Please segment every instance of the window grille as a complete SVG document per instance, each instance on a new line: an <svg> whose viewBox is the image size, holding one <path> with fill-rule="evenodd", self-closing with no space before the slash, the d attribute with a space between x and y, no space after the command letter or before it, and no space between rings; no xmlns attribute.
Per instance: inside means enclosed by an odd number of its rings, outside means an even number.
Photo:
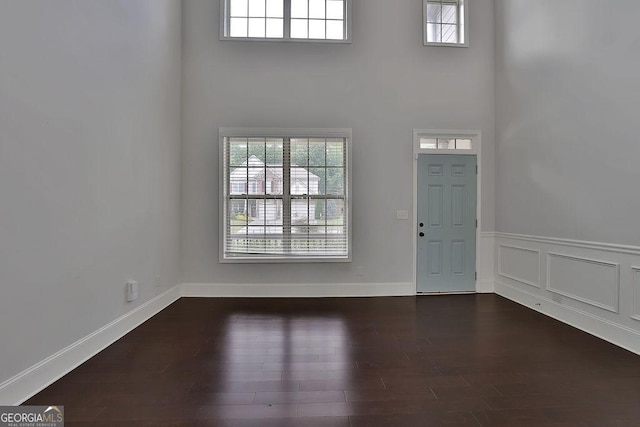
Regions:
<svg viewBox="0 0 640 427"><path fill-rule="evenodd" d="M222 146L222 168L224 175L222 186L223 203L223 260L284 260L289 259L348 260L350 256L350 216L348 166L349 136L298 135L274 136L239 136L240 131L231 136L221 136Z"/></svg>
<svg viewBox="0 0 640 427"><path fill-rule="evenodd" d="M350 0L221 0L221 39L254 40L309 41L350 42Z"/></svg>
<svg viewBox="0 0 640 427"><path fill-rule="evenodd" d="M424 45L431 45L460 46L468 46L468 40L466 28L466 23L468 19L467 0L423 0L423 5Z"/></svg>

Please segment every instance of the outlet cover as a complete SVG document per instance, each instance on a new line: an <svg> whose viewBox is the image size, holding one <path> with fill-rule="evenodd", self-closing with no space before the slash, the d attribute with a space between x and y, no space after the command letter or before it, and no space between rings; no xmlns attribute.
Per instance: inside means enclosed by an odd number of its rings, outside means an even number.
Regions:
<svg viewBox="0 0 640 427"><path fill-rule="evenodd" d="M135 301L138 297L138 282L136 281L131 280L127 282L126 287L126 293L127 301L130 302Z"/></svg>

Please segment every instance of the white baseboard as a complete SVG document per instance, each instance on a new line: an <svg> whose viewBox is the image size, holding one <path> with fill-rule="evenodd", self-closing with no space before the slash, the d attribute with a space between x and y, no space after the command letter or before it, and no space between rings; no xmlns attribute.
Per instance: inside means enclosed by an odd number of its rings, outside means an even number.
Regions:
<svg viewBox="0 0 640 427"><path fill-rule="evenodd" d="M494 293L494 274L495 256L496 240L494 232L482 232L479 248L479 252L477 254L478 260L477 273L476 292L481 293Z"/></svg>
<svg viewBox="0 0 640 427"><path fill-rule="evenodd" d="M48 386L150 318L180 298L180 286L175 286L132 310L96 331L79 340L11 378L0 384L0 405L18 405Z"/></svg>
<svg viewBox="0 0 640 427"><path fill-rule="evenodd" d="M114 321L0 384L0 405L15 405L19 404L54 382L168 306L181 297L361 297L388 296L416 296L415 286L410 282L394 283L295 284L207 284L187 283L176 286L127 313ZM477 282L477 292L484 293L494 292L500 295L636 353L640 355L640 336L639 332L591 314L530 293L499 281L484 279Z"/></svg>
<svg viewBox="0 0 640 427"><path fill-rule="evenodd" d="M476 292L479 293L493 293L495 292L494 285L494 281L492 280L486 279L488 280L478 280L476 283Z"/></svg>
<svg viewBox="0 0 640 427"><path fill-rule="evenodd" d="M607 341L632 352L640 355L640 332L586 312L531 293L499 281L495 282L495 293L534 310Z"/></svg>
<svg viewBox="0 0 640 427"><path fill-rule="evenodd" d="M299 297L363 297L386 296L409 296L416 295L415 287L410 281L400 283L347 283L337 284L333 283L321 284L299 284L295 283L289 284L238 284L186 283L181 285L181 296L186 297L252 297L256 298Z"/></svg>

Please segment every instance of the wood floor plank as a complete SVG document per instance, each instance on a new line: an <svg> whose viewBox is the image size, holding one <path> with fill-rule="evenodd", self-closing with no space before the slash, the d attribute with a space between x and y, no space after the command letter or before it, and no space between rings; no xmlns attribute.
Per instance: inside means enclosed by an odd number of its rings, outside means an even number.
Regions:
<svg viewBox="0 0 640 427"><path fill-rule="evenodd" d="M64 405L68 426L167 426L276 427L479 426L640 426L640 357L496 295L461 295L430 297L298 299L181 299L24 403L31 405Z"/></svg>

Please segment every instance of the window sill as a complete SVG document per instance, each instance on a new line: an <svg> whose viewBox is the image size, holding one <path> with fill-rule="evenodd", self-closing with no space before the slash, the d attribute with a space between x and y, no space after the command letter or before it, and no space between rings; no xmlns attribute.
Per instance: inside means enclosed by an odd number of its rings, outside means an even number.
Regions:
<svg viewBox="0 0 640 427"><path fill-rule="evenodd" d="M447 47L463 48L467 48L469 47L469 43L462 43L464 44L456 43L445 43L427 42L423 42L424 46L428 46Z"/></svg>
<svg viewBox="0 0 640 427"><path fill-rule="evenodd" d="M222 36L218 39L221 41L248 42L266 42L289 43L311 43L334 44L352 44L351 39L340 40L330 39L296 39L274 38L266 38L244 37L226 37Z"/></svg>
<svg viewBox="0 0 640 427"><path fill-rule="evenodd" d="M265 256L263 257L244 257L220 258L219 262L223 264L231 264L242 263L247 264L251 263L255 264L290 263L352 263L351 256L329 257L287 257Z"/></svg>

